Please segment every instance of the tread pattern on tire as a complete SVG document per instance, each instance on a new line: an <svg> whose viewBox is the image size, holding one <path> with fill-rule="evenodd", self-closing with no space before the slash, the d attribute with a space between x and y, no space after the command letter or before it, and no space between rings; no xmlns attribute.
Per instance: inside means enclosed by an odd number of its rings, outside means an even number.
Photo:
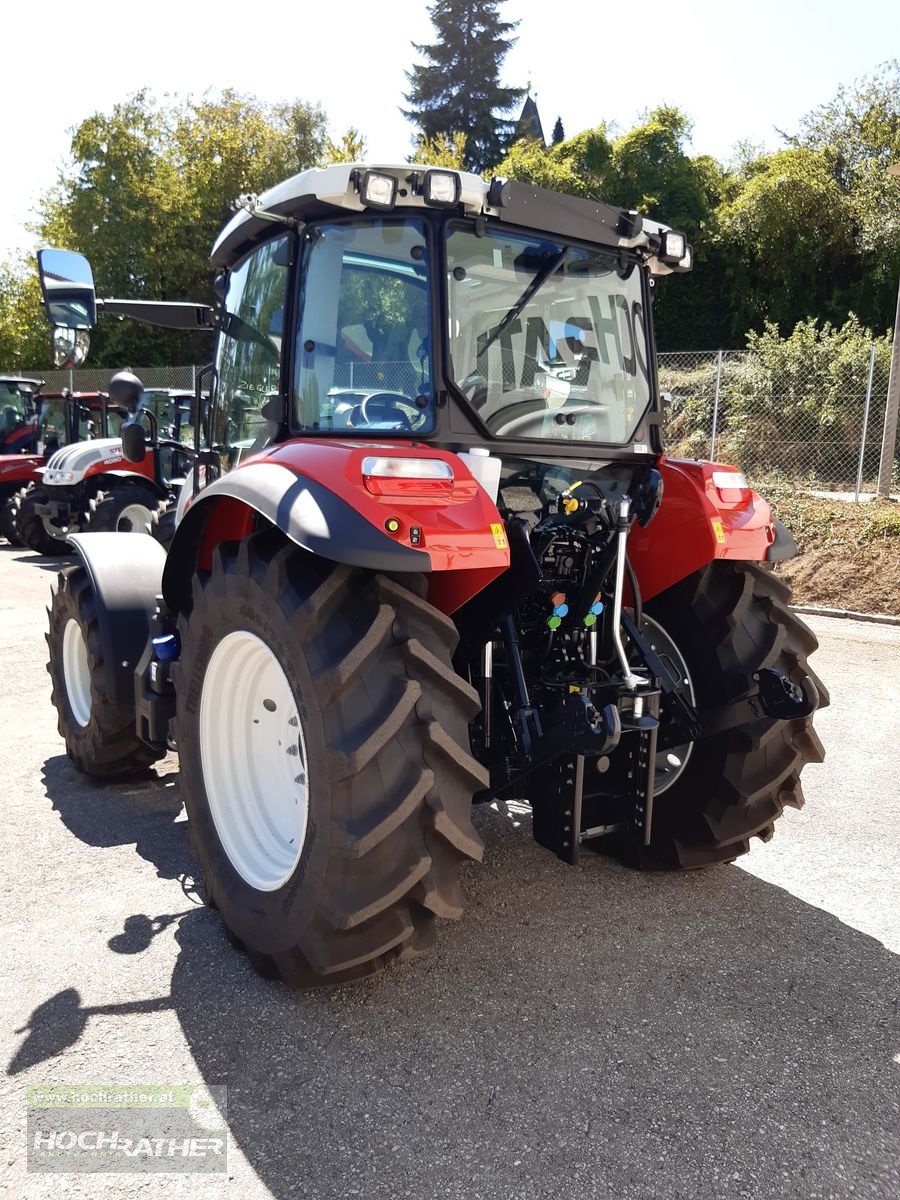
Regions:
<svg viewBox="0 0 900 1200"><path fill-rule="evenodd" d="M773 824L786 807L801 808L804 800L799 774L808 762L821 762L825 754L810 717L786 721L763 718L694 746L694 753L710 757L710 768L702 781L688 771L684 779L660 797L655 808L653 843L644 858L648 864L690 868L731 860L749 851L752 836L768 841L774 832ZM676 586L647 609L678 640L672 621L672 602L701 622L716 662L719 678L694 680L699 687L713 685L717 692L713 702L726 704L747 694L754 671L773 666L796 680L808 674L819 690L819 708L829 704L828 691L807 665L807 658L819 645L813 632L787 607L791 591L773 572L754 562L714 562Z"/></svg>
<svg viewBox="0 0 900 1200"><path fill-rule="evenodd" d="M122 511L131 504L141 503L150 511L150 527L146 532L151 532L153 517L160 504L159 496L149 488L136 483L126 483L105 491L99 491L89 502L85 526L85 532L118 532L118 521Z"/></svg>
<svg viewBox="0 0 900 1200"><path fill-rule="evenodd" d="M22 544L27 548L38 554L49 556L55 556L71 554L72 550L65 540L57 538L47 532L42 518L35 510L37 505L46 502L48 496L44 490L30 486L17 493L16 532Z"/></svg>
<svg viewBox="0 0 900 1200"><path fill-rule="evenodd" d="M144 771L165 753L153 750L138 738L135 729L134 704L116 704L110 697L104 682L104 657L100 635L98 611L90 579L85 568L77 563L59 572L57 587L48 610L49 630L46 635L50 656L47 666L52 686L51 700L58 714L58 731L65 741L68 756L79 772L96 777L119 776ZM62 664L63 633L70 619L79 620L86 643L91 679L91 716L87 727L80 726L73 716L69 704Z"/></svg>
<svg viewBox="0 0 900 1200"><path fill-rule="evenodd" d="M17 493L13 493L0 503L0 537L4 537L11 546L21 546L22 542L16 528L16 520L18 508Z"/></svg>
<svg viewBox="0 0 900 1200"><path fill-rule="evenodd" d="M468 722L480 707L477 693L452 670L451 655L458 639L454 623L424 600L425 578L396 579L311 558L269 529L216 550L212 572L195 576L192 611L179 621L182 646L189 645L192 621L209 622L209 595L239 594L244 577L253 577L287 619L310 667L330 761L331 850L315 905L316 915L293 950L268 954L249 948L256 969L300 987L337 983L373 973L392 960L425 951L433 942L435 916L457 918L463 909L458 869L466 860L482 858L482 842L471 821L471 795L487 785L487 773L469 753ZM211 904L226 915L202 845L196 845ZM349 719L360 696L372 697L364 719ZM230 937L246 947L247 937L232 927ZM192 805L191 784L185 788L190 817Z"/></svg>

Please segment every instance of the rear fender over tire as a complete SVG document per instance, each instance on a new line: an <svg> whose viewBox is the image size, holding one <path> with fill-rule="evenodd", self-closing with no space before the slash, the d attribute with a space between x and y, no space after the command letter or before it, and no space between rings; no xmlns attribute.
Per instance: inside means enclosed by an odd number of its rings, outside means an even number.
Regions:
<svg viewBox="0 0 900 1200"><path fill-rule="evenodd" d="M129 538L111 532L71 535L70 541L90 581L97 611L99 647L106 665L106 690L115 704L134 704L135 688L134 673L149 638L150 622L156 608L166 556L163 548L151 537Z"/></svg>
<svg viewBox="0 0 900 1200"><path fill-rule="evenodd" d="M233 471L205 488L184 515L171 544L163 582L163 595L172 611L183 611L190 606L190 580L197 565L208 570L210 548L205 542L208 527L220 502L235 501L283 532L296 546L326 560L377 571L396 573L423 573L432 570L429 554L403 545L372 524L327 487L275 463L253 463ZM234 532L231 537L243 536L243 531Z"/></svg>

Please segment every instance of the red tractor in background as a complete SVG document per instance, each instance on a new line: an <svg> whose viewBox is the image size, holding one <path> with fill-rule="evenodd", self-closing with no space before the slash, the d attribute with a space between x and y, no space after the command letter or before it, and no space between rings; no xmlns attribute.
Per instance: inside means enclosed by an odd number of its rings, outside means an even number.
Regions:
<svg viewBox="0 0 900 1200"><path fill-rule="evenodd" d="M28 438L20 438L22 448L19 453L8 453L0 456L0 535L14 545L22 545L17 529L17 515L23 498L30 485L39 480L48 457L63 445L92 436L102 418L100 393L73 393L66 389L60 392L41 393L34 400L36 410L33 422L26 426Z"/></svg>
<svg viewBox="0 0 900 1200"><path fill-rule="evenodd" d="M37 410L37 397L44 380L16 375L0 375L0 458L13 454L27 453L33 450L36 442ZM3 486L2 477L0 473L0 490Z"/></svg>
<svg viewBox="0 0 900 1200"><path fill-rule="evenodd" d="M151 538L71 537L79 562L62 572L49 617L50 672L60 731L76 769L104 779L142 770L176 747L192 839L210 903L259 971L302 987L354 979L432 945L436 918L461 915L460 865L483 855L472 802L527 799L536 841L570 864L584 847L618 853L636 866L690 868L730 861L769 836L784 807L802 804L801 770L823 756L811 719L828 697L806 663L817 641L793 611L771 564L796 552L790 535L735 468L665 458L651 311L657 281L691 268L685 236L629 211L519 183L437 168L343 164L299 174L260 197L246 196L214 245L215 305L96 299L88 260L62 250L38 254L54 344L86 350L98 310L216 334L215 364L197 382L194 463L168 555ZM145 430L132 423L123 428L124 456L136 463L144 452ZM236 406L262 418L255 437L232 416ZM209 418L199 420L202 379L210 381Z"/></svg>
<svg viewBox="0 0 900 1200"><path fill-rule="evenodd" d="M90 439L69 435L38 470L33 484L15 497L14 532L22 544L43 555L71 553L66 538L70 533L92 531L149 532L158 509L174 498L190 460L178 441L183 426L188 430L194 395L169 389L155 389L145 392L137 378L123 371L112 379L108 393L91 398L89 412L96 420ZM125 420L136 420L148 426L152 451L139 462L128 462L123 456L121 438L117 436ZM84 397L79 398L80 411L70 402L70 413L87 411Z"/></svg>

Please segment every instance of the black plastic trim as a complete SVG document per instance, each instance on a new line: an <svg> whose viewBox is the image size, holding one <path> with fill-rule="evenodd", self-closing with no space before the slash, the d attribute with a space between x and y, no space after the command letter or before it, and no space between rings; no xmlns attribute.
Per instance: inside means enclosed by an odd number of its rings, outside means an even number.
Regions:
<svg viewBox="0 0 900 1200"><path fill-rule="evenodd" d="M799 551L791 533L780 520L775 520L775 540L768 548L766 554L766 562L772 562L783 561L795 557Z"/></svg>

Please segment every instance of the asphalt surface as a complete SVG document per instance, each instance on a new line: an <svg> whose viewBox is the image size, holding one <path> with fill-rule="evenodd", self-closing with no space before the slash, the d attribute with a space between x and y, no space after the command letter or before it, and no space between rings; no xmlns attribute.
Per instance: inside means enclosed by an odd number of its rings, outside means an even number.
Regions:
<svg viewBox="0 0 900 1200"><path fill-rule="evenodd" d="M829 757L804 775L808 806L781 819L774 842L757 846L741 864L680 876L639 874L590 853L576 869L565 867L532 842L526 813L478 810L487 860L466 875L467 911L461 924L442 924L437 951L362 985L303 995L261 979L226 941L216 915L200 905L178 792L177 761L167 758L147 782L95 787L71 770L57 734L45 669L44 608L56 565L4 546L0 551L0 764L3 782L2 1061L8 1073L0 1097L0 1190L14 1197L276 1197L607 1198L614 1200L900 1197L900 781L900 629L811 618L822 644L814 664L831 689L832 705L818 720ZM226 1177L25 1173L26 1088L54 1083L110 1085L197 1082L227 1085L230 1144Z"/></svg>

